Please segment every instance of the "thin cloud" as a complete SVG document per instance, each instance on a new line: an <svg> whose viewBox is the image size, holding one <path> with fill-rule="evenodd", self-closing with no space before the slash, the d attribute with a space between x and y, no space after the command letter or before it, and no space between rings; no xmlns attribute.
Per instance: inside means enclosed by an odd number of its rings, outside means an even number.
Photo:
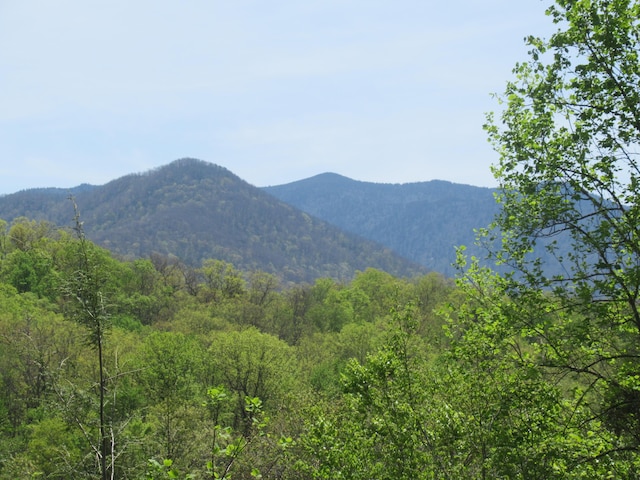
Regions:
<svg viewBox="0 0 640 480"><path fill-rule="evenodd" d="M0 157L13 166L0 180L0 193L10 192L25 175L18 170L30 159L44 159L59 167L55 176L40 177L37 168L27 174L34 185L54 181L66 185L101 179L103 183L120 175L165 164L179 157L194 156L225 166L256 185L275 184L292 180L291 175L335 170L358 179L412 181L436 178L465 182L470 171L478 184L491 183L489 167L496 155L488 148L481 127L484 112L494 108L488 94L501 90L513 64L527 52L520 39L547 24L538 1L489 0L479 3L369 0L249 1L196 0L184 3L163 0L31 1L0 4Z"/></svg>

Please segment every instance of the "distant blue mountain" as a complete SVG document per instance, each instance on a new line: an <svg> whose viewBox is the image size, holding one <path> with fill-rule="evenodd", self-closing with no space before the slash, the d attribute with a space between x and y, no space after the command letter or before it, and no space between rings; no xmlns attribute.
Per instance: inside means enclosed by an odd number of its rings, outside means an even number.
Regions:
<svg viewBox="0 0 640 480"><path fill-rule="evenodd" d="M264 190L281 200L325 221L370 240L383 244L401 255L430 269L450 276L455 273L455 247L465 245L469 254L484 257L486 253L475 245L475 229L488 227L498 210L494 197L496 190L436 180L432 181L400 184L386 184L357 181L334 173L324 173L313 177L284 185L265 187Z"/></svg>

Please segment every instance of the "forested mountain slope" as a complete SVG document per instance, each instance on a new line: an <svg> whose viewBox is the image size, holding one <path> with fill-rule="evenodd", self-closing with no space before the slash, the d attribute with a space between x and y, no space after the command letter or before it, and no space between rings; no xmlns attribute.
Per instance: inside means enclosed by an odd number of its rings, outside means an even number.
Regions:
<svg viewBox="0 0 640 480"><path fill-rule="evenodd" d="M371 267L382 269L396 275L410 275L422 269L385 248L356 236L308 215L249 184L222 167L196 159L180 159L166 166L141 174L131 174L98 187L84 186L74 190L88 238L124 257L143 257L155 252L175 255L187 263L198 265L203 259L212 258L225 260L244 270L258 269L277 274L286 280L309 281L319 277L350 278L355 271ZM0 197L0 218L10 221L19 216L48 221L58 225L72 225L73 209L67 197L70 192L60 189L36 189Z"/></svg>
<svg viewBox="0 0 640 480"><path fill-rule="evenodd" d="M263 189L283 201L345 230L385 245L407 258L423 265L430 269L449 275L454 274L455 246L466 245L468 252L480 256L484 254L474 244L475 237L474 229L487 227L498 210L493 194L496 190L441 181L433 181L402 184L383 184L358 181L333 173L325 173L310 178L283 185L267 187Z"/></svg>

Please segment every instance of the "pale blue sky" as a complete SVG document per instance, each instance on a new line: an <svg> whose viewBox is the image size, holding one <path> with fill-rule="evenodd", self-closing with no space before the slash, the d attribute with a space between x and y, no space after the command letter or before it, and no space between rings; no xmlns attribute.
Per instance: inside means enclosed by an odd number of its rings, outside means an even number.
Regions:
<svg viewBox="0 0 640 480"><path fill-rule="evenodd" d="M515 63L526 58L525 35L548 35L553 28L544 11L549 2L537 0L187 0L0 0L0 194L38 186L70 187L86 182L100 185L125 174L144 171L187 156L219 164L256 186L276 185L331 171L364 181L400 183L441 179L481 186L495 185L488 167L497 160L482 129L485 112L498 108L490 93L502 91Z"/></svg>

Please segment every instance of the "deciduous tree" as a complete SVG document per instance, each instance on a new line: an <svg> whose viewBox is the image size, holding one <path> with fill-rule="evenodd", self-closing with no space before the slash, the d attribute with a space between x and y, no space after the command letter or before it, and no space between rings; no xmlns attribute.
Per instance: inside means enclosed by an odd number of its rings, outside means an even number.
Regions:
<svg viewBox="0 0 640 480"><path fill-rule="evenodd" d="M503 295L513 300L497 307L513 332L531 340L536 347L536 361L550 372L562 376L576 392L574 409L586 409L602 423L601 438L615 434L606 449L588 454L593 460L634 459L640 450L640 219L640 56L640 3L636 0L557 0L547 13L559 29L547 39L529 37L529 59L518 64L501 100L504 107L499 117L490 116L486 129L501 158L493 170L500 185L501 212L496 220L501 242L494 257L513 270L500 285ZM557 263L552 272L551 266L541 264L534 253L541 245L555 255ZM558 248L560 238L569 238L572 246L569 252Z"/></svg>

